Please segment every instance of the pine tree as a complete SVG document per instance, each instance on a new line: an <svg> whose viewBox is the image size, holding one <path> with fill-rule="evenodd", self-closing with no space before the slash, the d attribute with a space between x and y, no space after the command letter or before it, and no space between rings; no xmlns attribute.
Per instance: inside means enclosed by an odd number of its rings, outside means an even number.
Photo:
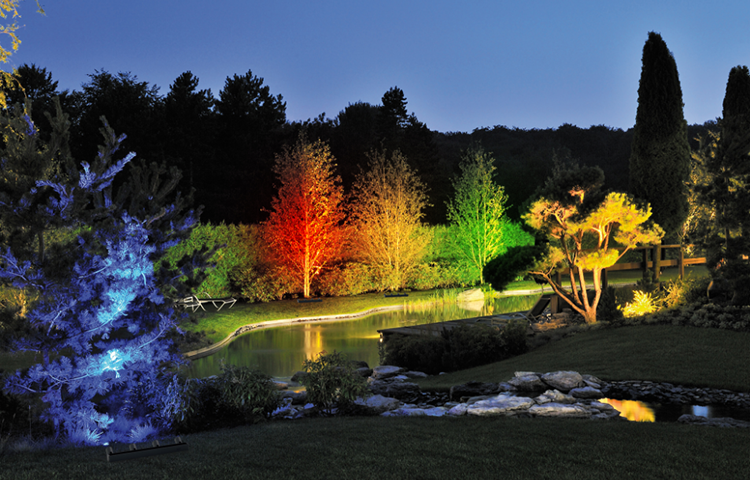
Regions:
<svg viewBox="0 0 750 480"><path fill-rule="evenodd" d="M57 240L42 248L30 249L10 235L0 250L0 279L16 288L34 292L38 299L27 316L33 334L17 341L17 350L43 351L43 363L11 375L4 386L13 393L39 395L48 406L42 418L54 423L57 431L76 443L97 444L114 441L137 442L167 431L180 406L179 384L169 367L181 361L165 334L175 328L176 314L164 293L183 294L180 271L153 268L165 251L187 235L197 219L193 212L183 213L183 199L171 195L180 175L174 169L164 181L164 168L143 164L130 167L132 177L115 191L112 183L136 154L130 153L116 161L124 135L118 136L104 123L105 143L92 163L73 161L63 143L39 146L37 131L27 115L19 113L6 120L6 142L2 157L15 169L23 168L18 153L38 149L57 166L26 173L39 178L32 184L25 182L3 192L0 211L0 223L15 217L27 223L16 222L21 235L25 228L39 239L56 232ZM57 115L53 140L66 133L67 116ZM183 267L192 271L190 262L180 262ZM21 186L28 189L19 195Z"/></svg>
<svg viewBox="0 0 750 480"><path fill-rule="evenodd" d="M750 228L750 73L747 67L737 66L730 71L723 106L723 117L719 122L720 132L710 132L700 139L700 148L693 153L695 168L701 175L694 175L695 180L693 188L700 206L710 213L704 220L707 230L703 236L703 243L706 248L708 264L714 278L727 283L732 293L732 302L736 304L750 304L750 267L744 257L750 249L750 238L746 235Z"/></svg>
<svg viewBox="0 0 750 480"><path fill-rule="evenodd" d="M682 94L675 60L660 35L651 31L643 49L641 77L638 92L638 105L630 158L630 190L633 195L652 204L654 221L663 227L668 237L675 237L687 216L688 209L686 189L685 185L690 174L690 149L687 136L687 125L683 115Z"/></svg>

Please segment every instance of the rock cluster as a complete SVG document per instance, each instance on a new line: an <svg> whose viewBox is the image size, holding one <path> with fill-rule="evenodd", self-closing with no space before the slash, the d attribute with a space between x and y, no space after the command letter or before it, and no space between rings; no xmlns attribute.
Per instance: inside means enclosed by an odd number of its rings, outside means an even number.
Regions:
<svg viewBox="0 0 750 480"><path fill-rule="evenodd" d="M372 369L367 381L373 395L365 399L358 399L356 405L366 413L387 416L459 416L463 415L490 416L565 417L599 419L622 418L613 406L597 401L603 397L649 401L662 403L720 405L750 408L750 394L719 390L675 386L667 383L641 382L605 382L593 376L570 371L542 373L532 372L517 372L508 382L494 383L473 382L452 387L449 393L423 393L413 379L425 377L425 373L408 371L396 366L380 366ZM273 416L284 418L299 418L313 411L311 404L307 404L305 393L284 393L284 403ZM709 419L683 414L679 422L707 425L734 426L750 426L750 423L731 419Z"/></svg>

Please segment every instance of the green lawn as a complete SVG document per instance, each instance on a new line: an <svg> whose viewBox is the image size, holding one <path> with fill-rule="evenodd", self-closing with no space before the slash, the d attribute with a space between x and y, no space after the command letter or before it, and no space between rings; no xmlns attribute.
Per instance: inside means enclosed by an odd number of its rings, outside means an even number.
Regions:
<svg viewBox="0 0 750 480"><path fill-rule="evenodd" d="M271 422L188 435L189 451L107 464L104 448L57 448L0 455L0 479L76 478L127 479L177 478L181 479L230 478L264 479L292 475L318 479L484 478L547 479L657 478L662 479L745 479L750 468L750 436L747 429L726 429L663 423L651 424L570 419L490 418L411 418L343 417ZM595 328L558 340L526 354L490 365L422 380L422 389L440 389L471 380L494 382L506 380L517 370L548 371L570 369L608 379L642 379L750 391L750 372L747 361L750 333L663 325L614 328Z"/></svg>
<svg viewBox="0 0 750 480"><path fill-rule="evenodd" d="M750 368L748 364L748 352L750 348L750 333L692 327L655 325L617 328L595 328L550 343L525 354L492 364L424 379L419 382L423 389L445 390L452 386L473 381L498 382L510 379L516 371L528 371L547 372L561 370L572 370L597 376L604 380L647 380L693 386L701 386L750 392Z"/></svg>
<svg viewBox="0 0 750 480"><path fill-rule="evenodd" d="M185 436L189 451L138 459L106 463L104 448L71 448L12 454L0 458L0 479L16 480L48 478L89 479L271 479L291 476L314 479L536 479L600 479L621 478L646 479L745 479L750 468L750 437L746 429L724 429L673 424L640 424L616 421L595 421L575 419L479 418L405 418L351 417L270 422Z"/></svg>

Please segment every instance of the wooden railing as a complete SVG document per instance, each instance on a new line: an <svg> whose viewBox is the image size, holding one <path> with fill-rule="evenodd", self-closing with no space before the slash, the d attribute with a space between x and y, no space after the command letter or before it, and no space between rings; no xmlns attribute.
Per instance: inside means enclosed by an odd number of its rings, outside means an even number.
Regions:
<svg viewBox="0 0 750 480"><path fill-rule="evenodd" d="M642 251L642 261L636 262L618 263L602 271L602 283L606 288L607 282L607 272L629 270L642 270L645 276L649 269L653 271L655 280L658 280L661 274L661 269L667 267L677 267L679 270L679 277L683 279L685 267L691 265L701 265L706 264L706 257L700 257L684 258L684 249L679 245L652 245L634 248L634 251ZM666 259L666 252L670 249L679 249L679 254L677 259ZM557 282L561 283L563 273L568 275L569 269L557 273ZM648 253L651 252L650 258Z"/></svg>

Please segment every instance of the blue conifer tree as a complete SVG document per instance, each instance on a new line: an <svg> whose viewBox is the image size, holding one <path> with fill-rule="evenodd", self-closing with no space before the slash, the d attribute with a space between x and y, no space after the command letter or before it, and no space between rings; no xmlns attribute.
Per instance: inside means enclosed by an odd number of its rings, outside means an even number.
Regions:
<svg viewBox="0 0 750 480"><path fill-rule="evenodd" d="M186 287L180 271L153 268L167 249L186 237L198 218L193 211L184 213L182 197L171 193L179 178L179 172L171 171L168 180L163 180L164 169L154 165L130 165L131 178L114 189L115 178L135 156L132 152L122 156L117 153L125 136L117 136L102 117L105 142L92 163L72 161L66 146L68 118L58 110L51 144L41 146L35 126L20 110L2 121L6 139L2 159L5 176L0 184L0 221L14 226L7 230L0 253L0 278L16 288L34 292L38 299L27 315L34 334L18 340L16 349L42 351L44 362L9 376L4 387L14 393L38 394L47 405L43 418L54 423L57 431L77 443L102 444L114 441L138 442L166 432L181 405L180 387L173 368L181 359L165 335L176 327L177 315L164 293L180 295ZM9 181L29 163L17 158L22 151L42 153L37 170L25 173L39 176L33 185ZM49 231L64 232L63 239L45 246L44 239ZM34 248L13 238L29 236L40 239ZM184 273L193 273L191 261L181 262Z"/></svg>

